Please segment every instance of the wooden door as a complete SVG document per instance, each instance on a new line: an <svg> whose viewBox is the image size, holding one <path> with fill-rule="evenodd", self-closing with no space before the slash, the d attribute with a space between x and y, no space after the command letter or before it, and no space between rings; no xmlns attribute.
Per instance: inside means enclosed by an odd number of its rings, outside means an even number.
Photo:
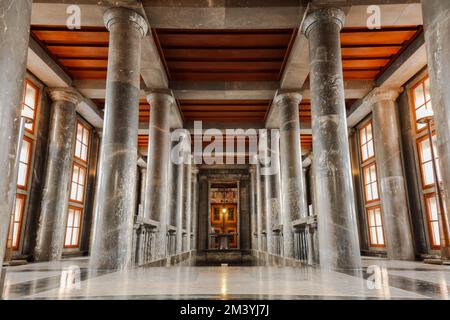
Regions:
<svg viewBox="0 0 450 320"><path fill-rule="evenodd" d="M238 223L237 210L237 204L217 204L211 206L211 228L217 233L233 233L235 234L230 243L230 248L237 249L237 227ZM217 238L214 244L213 244L215 248L218 248L219 246Z"/></svg>

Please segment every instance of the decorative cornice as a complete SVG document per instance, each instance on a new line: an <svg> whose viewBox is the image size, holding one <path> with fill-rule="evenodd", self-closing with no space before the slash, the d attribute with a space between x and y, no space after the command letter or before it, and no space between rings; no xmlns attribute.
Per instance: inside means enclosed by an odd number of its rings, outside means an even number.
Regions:
<svg viewBox="0 0 450 320"><path fill-rule="evenodd" d="M302 27L302 33L308 38L310 33L317 24L326 22L330 22L334 23L338 25L341 30L345 23L345 14L343 10L339 8L322 8L314 11L309 14L304 21Z"/></svg>
<svg viewBox="0 0 450 320"><path fill-rule="evenodd" d="M120 7L112 7L105 11L104 16L104 23L107 29L110 31L112 26L117 23L131 24L135 26L140 33L142 37L146 36L148 32L149 28L147 21L140 14L133 10L128 8Z"/></svg>
<svg viewBox="0 0 450 320"><path fill-rule="evenodd" d="M65 87L63 88L49 88L48 87L47 92L50 97L54 102L61 101L66 101L72 103L76 106L77 105L84 100L84 98L76 89L69 87Z"/></svg>

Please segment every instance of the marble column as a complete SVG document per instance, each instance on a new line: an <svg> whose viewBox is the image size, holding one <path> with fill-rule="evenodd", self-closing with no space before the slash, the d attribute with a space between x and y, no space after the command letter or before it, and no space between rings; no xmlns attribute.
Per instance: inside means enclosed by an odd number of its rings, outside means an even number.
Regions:
<svg viewBox="0 0 450 320"><path fill-rule="evenodd" d="M21 110L22 110L21 101L24 89L23 81L25 73L28 48L32 1L28 0L19 1L15 0L2 0L0 7L0 96L0 169L0 213L0 280L1 278L1 268L5 252L11 214L14 205L17 183L14 178L17 172L16 161Z"/></svg>
<svg viewBox="0 0 450 320"><path fill-rule="evenodd" d="M266 147L263 149L261 154L263 161L261 165L262 169L262 174L264 189L264 206L265 210L263 218L263 227L266 233L266 246L267 252L272 254L274 251L273 223L272 200L272 192L273 186L271 185L272 181L272 173L269 167L273 165L270 161L270 154L271 142L270 129L261 134L261 140Z"/></svg>
<svg viewBox="0 0 450 320"><path fill-rule="evenodd" d="M302 186L303 194L302 192L303 201L302 203L303 207L301 210L302 214L304 212L306 213L305 216L309 216L308 196L307 176L307 174L308 168L303 167L302 170Z"/></svg>
<svg viewBox="0 0 450 320"><path fill-rule="evenodd" d="M373 128L377 169L379 178L380 192L380 198L382 206L383 223L388 258L398 260L414 260L415 256L409 216L408 201L403 170L399 124L397 114L396 99L398 96L398 91L378 91L369 97L372 105L373 123Z"/></svg>
<svg viewBox="0 0 450 320"><path fill-rule="evenodd" d="M198 181L198 174L199 170L196 166L192 166L192 189L191 212L192 221L191 226L191 231L190 229L192 239L191 250L197 250L197 240L198 218L198 188L199 190Z"/></svg>
<svg viewBox="0 0 450 320"><path fill-rule="evenodd" d="M83 98L75 89L67 88L49 89L49 95L53 101L49 137L49 143L46 167L45 179L41 203L41 210L39 220L35 251L35 257L36 261L49 261L61 259L63 249L70 187L73 152L73 144L76 127L77 116L76 115L76 106L81 102Z"/></svg>
<svg viewBox="0 0 450 320"><path fill-rule="evenodd" d="M141 39L147 34L148 26L144 18L134 11L129 9L118 7L114 7L107 10L104 15L104 22L110 33L110 37L103 136L101 148L101 160L99 176L99 184L95 214L96 218L91 260L93 268L104 269L123 269L129 266L131 261L133 221L137 192L137 142L139 119L140 70L141 48Z"/></svg>
<svg viewBox="0 0 450 320"><path fill-rule="evenodd" d="M145 167L140 167L140 210L139 214L143 215L143 211L145 206L145 202L146 186L147 168Z"/></svg>
<svg viewBox="0 0 450 320"><path fill-rule="evenodd" d="M258 217L257 210L257 204L256 206L257 199L256 176L256 168L257 167L253 166L249 169L251 182L250 184L251 206L251 234L252 238L251 247L252 250L257 250L258 248L257 221Z"/></svg>
<svg viewBox="0 0 450 320"><path fill-rule="evenodd" d="M308 15L304 22L303 29L305 36L309 39L311 68L310 79L312 114L313 147L314 151L313 166L315 171L318 220L319 228L320 258L322 267L330 269L356 269L360 267L361 260L357 229L354 193L352 180L344 92L340 38L340 31L344 25L345 15L341 9L331 8L315 10Z"/></svg>
<svg viewBox="0 0 450 320"><path fill-rule="evenodd" d="M144 210L144 217L159 222L159 228L156 243L156 254L157 258L164 258L166 253L166 241L167 225L170 221L170 214L168 210L169 178L169 167L172 162L170 156L171 137L170 130L170 118L171 110L175 104L175 100L169 90L157 90L149 93L147 97L151 109L151 113L149 131L149 139L147 178L146 203Z"/></svg>
<svg viewBox="0 0 450 320"><path fill-rule="evenodd" d="M302 210L304 206L302 174L301 151L300 128L299 105L303 96L295 92L287 92L279 94L276 98L275 102L280 111L281 118L280 137L280 155L281 175L282 205L283 211L282 215L284 256L294 258L294 232L292 226L292 222L306 215Z"/></svg>
<svg viewBox="0 0 450 320"><path fill-rule="evenodd" d="M255 177L256 199L256 222L257 244L258 244L257 249L259 251L263 251L262 231L263 233L262 218L263 213L264 215L263 204L263 193L261 181L261 167L259 159L257 157L256 161L255 172Z"/></svg>
<svg viewBox="0 0 450 320"><path fill-rule="evenodd" d="M441 177L441 190L447 215L446 225L447 229L450 221L450 91L448 88L450 81L450 66L449 62L450 56L450 1L432 0L422 0L422 8L425 32L425 41L428 54L428 66L431 83L431 94L434 114L436 134L437 138L436 142L439 156L439 161ZM448 247L442 249L445 256L449 256ZM441 243L444 243L443 235L441 231Z"/></svg>
<svg viewBox="0 0 450 320"><path fill-rule="evenodd" d="M208 223L208 217L210 209L209 208L209 185L207 176L200 174L199 179L199 192L198 196L199 200L198 215L198 230L197 234L198 242L197 247L198 245L198 250L207 250L209 247L209 237L210 229Z"/></svg>
<svg viewBox="0 0 450 320"><path fill-rule="evenodd" d="M186 233L185 245L184 250L186 252L190 251L190 236L191 222L192 220L191 215L191 211L192 183L192 167L191 160L189 154L189 158L183 166L184 171L183 180L183 228Z"/></svg>
<svg viewBox="0 0 450 320"><path fill-rule="evenodd" d="M272 254L275 254L276 239L274 235L274 227L281 225L279 220L281 209L281 199L280 176L280 160L279 130L267 130L268 148L264 156L265 156L272 161L267 165L271 167L270 174L264 175L265 195L266 219L267 245L267 251Z"/></svg>
<svg viewBox="0 0 450 320"><path fill-rule="evenodd" d="M257 173L258 178L260 194L260 201L259 203L261 208L259 218L259 227L260 231L259 235L260 239L260 246L262 251L267 251L268 247L267 236L267 208L266 195L265 176L261 174L263 166L261 165L258 169L258 175Z"/></svg>
<svg viewBox="0 0 450 320"><path fill-rule="evenodd" d="M176 183L175 187L176 189L174 194L175 196L175 202L174 206L175 212L175 216L176 238L176 253L178 254L182 252L183 248L183 222L184 216L183 212L184 208L184 197L183 193L184 183L184 169L185 169L183 164L174 165L174 169L176 170Z"/></svg>

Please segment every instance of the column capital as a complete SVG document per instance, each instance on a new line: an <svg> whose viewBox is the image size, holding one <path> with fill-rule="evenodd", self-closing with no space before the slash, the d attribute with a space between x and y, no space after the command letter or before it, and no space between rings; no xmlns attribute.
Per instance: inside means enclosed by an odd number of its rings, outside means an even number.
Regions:
<svg viewBox="0 0 450 320"><path fill-rule="evenodd" d="M149 27L147 21L140 14L133 10L128 8L120 7L112 7L105 11L103 19L104 19L104 23L107 29L110 31L112 26L117 23L131 24L134 25L137 30L140 31L142 37L147 35Z"/></svg>
<svg viewBox="0 0 450 320"><path fill-rule="evenodd" d="M402 91L402 89L400 88L384 88L378 87L374 89L364 98L364 103L366 103L370 105L373 105L378 102L383 101L393 101L395 102Z"/></svg>
<svg viewBox="0 0 450 320"><path fill-rule="evenodd" d="M310 33L317 24L326 22L330 23L334 23L338 25L341 30L344 26L345 20L345 14L343 10L339 8L321 8L311 12L306 18L303 23L302 29L302 33L308 38Z"/></svg>
<svg viewBox="0 0 450 320"><path fill-rule="evenodd" d="M65 87L63 88L49 88L48 87L47 92L53 102L62 101L66 101L74 104L77 105L84 100L84 98L76 89L69 87Z"/></svg>
<svg viewBox="0 0 450 320"><path fill-rule="evenodd" d="M176 103L175 99L171 90L167 89L154 89L146 92L146 97L149 104L151 105L154 100L157 99L166 99L168 103L172 104Z"/></svg>
<svg viewBox="0 0 450 320"><path fill-rule="evenodd" d="M299 91L279 91L276 96L274 101L275 105L279 106L281 104L285 104L293 102L294 103L299 104L302 100L303 96L302 95Z"/></svg>

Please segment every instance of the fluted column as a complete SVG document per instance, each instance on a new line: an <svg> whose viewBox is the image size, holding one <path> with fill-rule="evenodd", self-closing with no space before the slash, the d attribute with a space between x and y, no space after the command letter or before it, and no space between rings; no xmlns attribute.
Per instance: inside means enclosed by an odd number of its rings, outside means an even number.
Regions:
<svg viewBox="0 0 450 320"><path fill-rule="evenodd" d="M73 144L76 127L76 106L83 100L82 96L75 90L70 88L50 89L49 94L53 102L50 127L48 153L47 157L45 178L41 206L35 252L35 257L36 261L46 261L57 260L61 258L63 249L68 206L69 195L71 176L71 167L73 156Z"/></svg>
<svg viewBox="0 0 450 320"><path fill-rule="evenodd" d="M130 265L132 246L133 220L137 191L137 142L139 119L140 68L141 52L141 39L147 34L148 26L144 18L134 11L129 9L118 7L114 7L107 10L104 15L104 22L110 34L107 81L103 136L101 148L101 162L100 166L97 204L95 210L95 228L92 249L92 263L95 268L112 269L123 269Z"/></svg>
<svg viewBox="0 0 450 320"><path fill-rule="evenodd" d="M402 161L400 129L397 114L396 99L399 93L398 91L378 91L372 95L367 103L372 103L373 125L376 161L380 184L380 198L382 206L383 224L386 241L387 254L389 259L404 260L414 260L415 256L413 241L409 219L409 209Z"/></svg>
<svg viewBox="0 0 450 320"><path fill-rule="evenodd" d="M427 51L429 74L431 82L431 93L434 115L434 120L436 132L436 142L438 151L441 180L441 192L447 214L447 221L441 221L441 242L443 245L448 237L444 237L443 229L448 229L450 222L450 92L449 88L450 78L450 12L450 1L434 0L422 0L422 8L425 32L425 40ZM441 254L448 258L450 255L448 243L446 243L447 247L441 248Z"/></svg>
<svg viewBox="0 0 450 320"><path fill-rule="evenodd" d="M20 118L22 108L21 101L24 89L23 81L26 69L26 63L28 48L32 1L28 0L19 1L15 0L2 0L0 7L0 86L0 169L0 213L0 266L2 266L4 257L10 219L13 209L17 185L15 177L17 170L16 163Z"/></svg>
<svg viewBox="0 0 450 320"><path fill-rule="evenodd" d="M344 24L345 14L341 9L327 8L314 11L308 15L304 22L303 29L305 36L309 39L310 53L310 65L311 69L310 78L312 117L313 148L314 152L313 164L316 180L317 209L319 229L320 259L322 267L332 269L355 269L360 267L360 252L357 231L354 192L352 183L344 91L341 55L340 32Z"/></svg>
<svg viewBox="0 0 450 320"><path fill-rule="evenodd" d="M191 216L191 210L192 184L191 186L192 180L192 167L191 160L189 154L189 158L183 165L184 169L183 182L183 228L186 232L186 237L187 237L185 246L184 250L185 252L190 251L190 243L189 238L190 240Z"/></svg>
<svg viewBox="0 0 450 320"><path fill-rule="evenodd" d="M249 169L250 173L250 177L251 181L250 185L251 205L251 237L252 235L251 249L256 250L258 249L257 218L258 220L257 209L257 199L256 176L256 167L253 166Z"/></svg>
<svg viewBox="0 0 450 320"><path fill-rule="evenodd" d="M140 213L144 214L143 213L143 212L145 205L145 200L146 186L147 168L148 167L140 167L140 206L142 211Z"/></svg>
<svg viewBox="0 0 450 320"><path fill-rule="evenodd" d="M198 179L198 174L199 170L196 166L192 166L192 189L191 212L192 220L191 227L192 241L191 250L197 250L197 240L198 218L198 194L199 190Z"/></svg>
<svg viewBox="0 0 450 320"><path fill-rule="evenodd" d="M263 193L261 181L261 167L259 159L257 159L256 164L255 180L256 194L256 226L258 242L257 248L259 252L263 250L263 243L262 238L263 226L262 215L264 214L263 205Z"/></svg>
<svg viewBox="0 0 450 320"><path fill-rule="evenodd" d="M293 92L286 92L278 95L275 100L276 106L279 108L281 117L280 138L280 151L282 202L283 244L285 257L294 258L294 235L292 226L292 222L307 214L301 210L304 208L302 173L299 107L302 97L299 93Z"/></svg>
<svg viewBox="0 0 450 320"><path fill-rule="evenodd" d="M175 101L170 91L164 90L159 90L148 93L147 98L150 105L151 112L149 132L148 166L147 175L146 204L144 210L144 217L154 220L159 222L159 230L157 236L155 245L157 258L164 258L166 251L166 241L167 225L170 221L170 216L168 203L169 183L169 166L172 162L170 156L170 120L171 108L173 108Z"/></svg>

